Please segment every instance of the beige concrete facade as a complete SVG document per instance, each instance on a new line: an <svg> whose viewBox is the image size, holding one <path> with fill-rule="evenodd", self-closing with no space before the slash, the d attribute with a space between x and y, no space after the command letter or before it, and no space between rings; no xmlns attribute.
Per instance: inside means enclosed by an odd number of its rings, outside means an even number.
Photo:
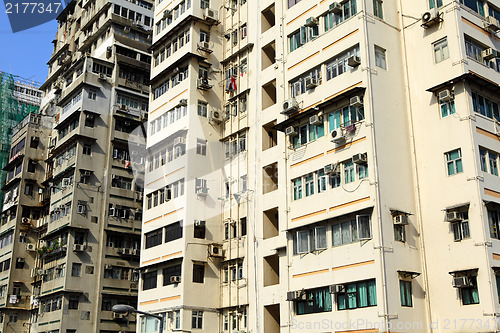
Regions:
<svg viewBox="0 0 500 333"><path fill-rule="evenodd" d="M497 332L498 300L497 270L498 212L498 106L499 62L495 54L499 47L493 17L500 14L497 1L342 1L175 1L156 2L152 52L151 97L148 125L148 161L146 167L139 309L164 315L165 331L216 332ZM140 332L158 332L156 319L141 318ZM212 251L222 248L222 256Z"/></svg>

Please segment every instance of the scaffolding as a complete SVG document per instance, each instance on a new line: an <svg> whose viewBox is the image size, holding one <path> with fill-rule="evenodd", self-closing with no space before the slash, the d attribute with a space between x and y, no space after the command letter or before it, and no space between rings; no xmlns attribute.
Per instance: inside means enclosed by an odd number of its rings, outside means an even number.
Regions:
<svg viewBox="0 0 500 333"><path fill-rule="evenodd" d="M43 93L39 90L40 84L32 80L26 79L7 73L0 71L0 185L4 187L7 174L3 169L9 161L13 128L29 113L39 113L40 104ZM3 205L3 192L0 192L0 209Z"/></svg>

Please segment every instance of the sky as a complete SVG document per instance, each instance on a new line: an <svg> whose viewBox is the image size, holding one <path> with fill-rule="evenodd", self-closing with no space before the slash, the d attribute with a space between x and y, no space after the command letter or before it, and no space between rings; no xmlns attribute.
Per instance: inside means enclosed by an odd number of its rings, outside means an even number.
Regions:
<svg viewBox="0 0 500 333"><path fill-rule="evenodd" d="M51 42L55 37L57 29L57 21L53 20L44 24L30 29L15 33L12 32L8 18L3 3L0 7L0 71L4 71L28 79L33 79L41 84L45 81L48 73L48 69L47 62L52 54L53 46Z"/></svg>

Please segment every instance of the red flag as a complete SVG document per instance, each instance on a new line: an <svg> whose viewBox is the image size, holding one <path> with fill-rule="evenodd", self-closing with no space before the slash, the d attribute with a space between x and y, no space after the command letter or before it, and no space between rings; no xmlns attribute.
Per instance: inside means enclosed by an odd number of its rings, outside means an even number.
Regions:
<svg viewBox="0 0 500 333"><path fill-rule="evenodd" d="M231 88L232 90L236 90L237 89L236 82L236 78L235 76L231 76Z"/></svg>

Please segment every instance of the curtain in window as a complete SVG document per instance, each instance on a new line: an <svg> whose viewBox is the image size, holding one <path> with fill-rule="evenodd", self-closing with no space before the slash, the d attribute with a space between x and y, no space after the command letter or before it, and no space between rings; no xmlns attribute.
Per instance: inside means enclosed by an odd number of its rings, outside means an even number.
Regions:
<svg viewBox="0 0 500 333"><path fill-rule="evenodd" d="M344 294L337 294L337 302L338 310L345 310L346 308L346 295Z"/></svg>
<svg viewBox="0 0 500 333"><path fill-rule="evenodd" d="M471 292L471 296L473 304L477 304L479 303L479 299L478 290L477 288L472 288Z"/></svg>
<svg viewBox="0 0 500 333"><path fill-rule="evenodd" d="M358 285L358 296L359 302L358 307L367 307L368 305L368 297L367 286L367 282L360 282Z"/></svg>
<svg viewBox="0 0 500 333"><path fill-rule="evenodd" d="M350 222L343 222L342 224L341 222L341 227L342 239L341 243L343 244L347 244L351 243L351 241Z"/></svg>
<svg viewBox="0 0 500 333"><path fill-rule="evenodd" d="M376 288L375 280L371 280L367 282L368 288L368 302L369 306L373 306L377 305Z"/></svg>
<svg viewBox="0 0 500 333"><path fill-rule="evenodd" d="M323 136L324 136L324 124L316 126L317 137L319 138Z"/></svg>
<svg viewBox="0 0 500 333"><path fill-rule="evenodd" d="M340 127L340 109L329 114L329 130L331 131L336 129Z"/></svg>
<svg viewBox="0 0 500 333"><path fill-rule="evenodd" d="M332 226L333 242L333 246L337 246L342 244L341 231L341 227L340 223L338 223Z"/></svg>
<svg viewBox="0 0 500 333"><path fill-rule="evenodd" d="M309 127L309 141L312 141L316 139L316 126L310 124Z"/></svg>
<svg viewBox="0 0 500 333"><path fill-rule="evenodd" d="M299 231L298 234L298 252L301 253L308 252L309 248L309 241L308 237L309 233L308 231Z"/></svg>
<svg viewBox="0 0 500 333"><path fill-rule="evenodd" d="M357 227L357 222L356 220L352 220L351 223L351 242L355 242L359 240L359 236L358 238L359 233L358 226Z"/></svg>
<svg viewBox="0 0 500 333"><path fill-rule="evenodd" d="M356 284L348 284L346 288L347 303L347 307L350 309L352 309L357 307L356 290Z"/></svg>

